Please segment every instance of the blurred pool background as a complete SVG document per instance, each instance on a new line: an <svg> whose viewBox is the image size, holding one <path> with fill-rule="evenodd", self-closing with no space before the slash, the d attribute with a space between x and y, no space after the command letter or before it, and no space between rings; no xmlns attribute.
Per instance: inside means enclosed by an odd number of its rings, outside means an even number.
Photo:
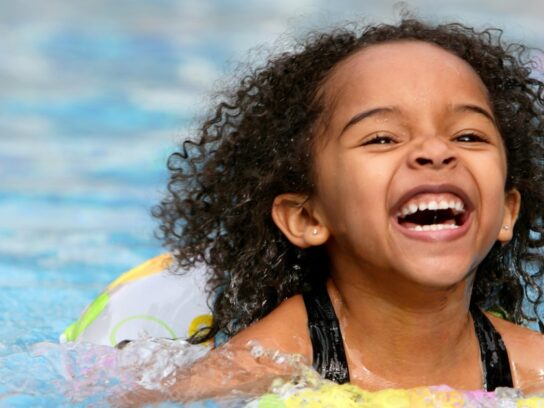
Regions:
<svg viewBox="0 0 544 408"><path fill-rule="evenodd" d="M40 377L26 353L31 345L41 341L56 342L59 334L102 289L120 273L162 251L152 234L156 226L150 215L150 208L159 201L166 180L165 161L176 142L191 134L196 118L207 106L208 96L219 79L233 70L239 60L246 60L248 50L263 45L270 47L282 34L286 39L312 29L360 17L369 22L395 21L403 8L432 21L457 20L479 27L491 25L506 29L505 38L538 47L544 47L544 4L539 0L421 1L301 0L253 1L227 0L92 0L0 1L0 406L13 406L15 400L2 399L8 395L28 393L28 380L35 376L38 386L48 379ZM17 400L18 406L56 406L36 390L34 396Z"/></svg>

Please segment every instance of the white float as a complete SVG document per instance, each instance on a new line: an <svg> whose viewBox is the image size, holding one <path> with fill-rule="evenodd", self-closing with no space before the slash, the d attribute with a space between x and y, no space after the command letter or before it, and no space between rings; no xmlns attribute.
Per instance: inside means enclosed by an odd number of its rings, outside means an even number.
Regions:
<svg viewBox="0 0 544 408"><path fill-rule="evenodd" d="M200 266L180 275L169 272L173 262L171 255L165 254L152 259L125 273L110 284L83 312L78 321L70 325L60 337L60 342L86 342L97 344L115 346L121 341L149 337L184 339L188 338L200 328L210 325L212 318L211 312L207 304L207 295L205 291L205 268Z"/></svg>

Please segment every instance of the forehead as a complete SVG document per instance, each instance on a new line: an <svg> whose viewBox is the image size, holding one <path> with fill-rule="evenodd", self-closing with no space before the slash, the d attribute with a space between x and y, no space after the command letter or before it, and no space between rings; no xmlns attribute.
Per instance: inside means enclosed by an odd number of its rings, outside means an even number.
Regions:
<svg viewBox="0 0 544 408"><path fill-rule="evenodd" d="M467 62L448 51L436 45L420 41L399 41L370 46L358 51L336 65L326 79L322 89L325 100L331 108L345 98L358 98L377 103L389 103L396 98L402 103L403 95L410 97L411 101L417 100L434 104L439 98L447 102L454 98L468 99L489 105L487 89L478 75Z"/></svg>

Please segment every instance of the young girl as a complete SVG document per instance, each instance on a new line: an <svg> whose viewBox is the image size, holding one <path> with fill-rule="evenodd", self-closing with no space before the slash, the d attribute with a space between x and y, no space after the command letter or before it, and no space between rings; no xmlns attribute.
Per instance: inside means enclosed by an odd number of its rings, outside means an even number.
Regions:
<svg viewBox="0 0 544 408"><path fill-rule="evenodd" d="M323 377L341 383L350 382L368 390L445 384L458 389L487 389L513 386L532 392L543 385L544 356L542 335L515 324L537 322L542 332L541 303L544 186L543 182L544 84L532 75L525 46L504 44L497 30L478 32L458 24L432 26L413 19L397 24L312 34L302 43L247 74L234 89L227 93L201 127L199 137L184 144L169 160L170 178L168 195L156 210L165 244L183 268L204 261L212 273L208 283L214 318L212 326L191 340L198 343L222 334L230 338L226 348L237 349L236 362L251 371L254 363L245 344L253 340L267 348L303 355ZM209 361L220 364L221 348L210 353ZM184 395L180 384L174 396ZM499 311L500 318L485 310Z"/></svg>

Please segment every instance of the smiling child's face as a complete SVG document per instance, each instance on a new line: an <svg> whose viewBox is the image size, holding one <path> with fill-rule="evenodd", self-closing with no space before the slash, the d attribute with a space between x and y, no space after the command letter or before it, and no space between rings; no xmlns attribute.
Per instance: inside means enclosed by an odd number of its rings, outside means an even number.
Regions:
<svg viewBox="0 0 544 408"><path fill-rule="evenodd" d="M519 204L519 193L513 192L505 193L506 154L484 84L468 63L435 45L414 41L403 41L371 46L351 56L337 65L324 84L323 92L327 113L327 122L320 132L315 162L317 180L312 205L323 228L331 232L327 244L334 268L356 267L363 271L392 271L412 281L435 287L447 286L460 281L476 268L497 240L505 242L510 239Z"/></svg>

